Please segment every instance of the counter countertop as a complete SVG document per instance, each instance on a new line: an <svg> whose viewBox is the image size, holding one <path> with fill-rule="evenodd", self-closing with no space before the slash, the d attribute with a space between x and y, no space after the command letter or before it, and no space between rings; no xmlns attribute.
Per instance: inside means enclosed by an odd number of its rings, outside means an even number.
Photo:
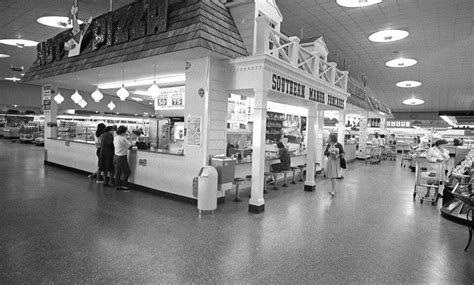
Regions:
<svg viewBox="0 0 474 285"><path fill-rule="evenodd" d="M131 153L136 152L140 152L158 154L168 155L177 156L184 156L184 153L172 153L168 151L156 151L137 149L130 149ZM90 145L94 145L94 142L88 142L75 140L71 140L52 138L47 138L49 139L59 141L70 142L74 143Z"/></svg>
<svg viewBox="0 0 474 285"><path fill-rule="evenodd" d="M237 159L236 165L246 164L250 164L253 162L251 161L244 161L238 162L238 161ZM306 154L301 154L297 155L291 155L291 158L298 157L306 156ZM279 160L279 158L265 158L265 161Z"/></svg>

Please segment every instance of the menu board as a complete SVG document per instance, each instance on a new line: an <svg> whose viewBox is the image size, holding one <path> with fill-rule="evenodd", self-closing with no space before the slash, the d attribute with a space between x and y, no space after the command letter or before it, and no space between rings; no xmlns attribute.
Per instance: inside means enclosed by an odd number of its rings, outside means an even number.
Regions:
<svg viewBox="0 0 474 285"><path fill-rule="evenodd" d="M51 111L51 102L52 88L51 84L47 84L42 86L42 102L43 112L44 114L52 112Z"/></svg>
<svg viewBox="0 0 474 285"><path fill-rule="evenodd" d="M387 120L386 125L386 127L391 128L411 128L411 122L409 121L405 121L391 120Z"/></svg>
<svg viewBox="0 0 474 285"><path fill-rule="evenodd" d="M200 146L201 144L201 117L188 117L187 122L187 133L186 135L187 145L194 146Z"/></svg>
<svg viewBox="0 0 474 285"><path fill-rule="evenodd" d="M184 109L185 103L185 86L181 86L179 87L161 88L157 99L155 99L155 110L159 110L180 109Z"/></svg>

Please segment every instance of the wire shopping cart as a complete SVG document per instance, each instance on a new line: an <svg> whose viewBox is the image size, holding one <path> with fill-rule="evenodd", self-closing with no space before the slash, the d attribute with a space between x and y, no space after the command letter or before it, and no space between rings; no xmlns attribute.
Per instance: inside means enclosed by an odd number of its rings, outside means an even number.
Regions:
<svg viewBox="0 0 474 285"><path fill-rule="evenodd" d="M430 162L426 160L422 161L417 161L416 164L415 179L416 177L413 195L413 199L416 200L417 195L420 199L420 203L423 203L424 201L428 201L435 205L439 197L439 192L442 180L444 168L444 163L436 162Z"/></svg>

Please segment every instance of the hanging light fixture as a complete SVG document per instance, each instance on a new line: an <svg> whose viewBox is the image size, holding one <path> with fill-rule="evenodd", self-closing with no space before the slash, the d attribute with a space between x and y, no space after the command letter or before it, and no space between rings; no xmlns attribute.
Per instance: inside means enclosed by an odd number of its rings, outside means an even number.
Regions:
<svg viewBox="0 0 474 285"><path fill-rule="evenodd" d="M122 87L118 90L116 94L120 99L121 101L125 101L125 99L129 96L129 92L128 91L125 87L123 83L122 83ZM124 81L124 69L123 72L123 77L122 82Z"/></svg>
<svg viewBox="0 0 474 285"><path fill-rule="evenodd" d="M111 111L116 107L114 103L112 102L114 101L110 101L110 102L107 106Z"/></svg>
<svg viewBox="0 0 474 285"><path fill-rule="evenodd" d="M83 108L87 106L87 102L83 99L81 99L78 103L81 108Z"/></svg>
<svg viewBox="0 0 474 285"><path fill-rule="evenodd" d="M97 87L93 93L92 92L91 96L96 103L100 102L103 98L103 95L100 91L98 87L99 85L99 74L97 74Z"/></svg>
<svg viewBox="0 0 474 285"><path fill-rule="evenodd" d="M78 104L81 99L82 101L82 97L79 93L77 89L76 89L72 96L71 95L71 99L75 102L74 103Z"/></svg>
<svg viewBox="0 0 474 285"><path fill-rule="evenodd" d="M65 99L61 94L58 90L58 92L57 95L53 98L57 104L61 104Z"/></svg>
<svg viewBox="0 0 474 285"><path fill-rule="evenodd" d="M154 69L154 79L153 83L148 89L148 95L152 97L153 99L157 99L160 93L160 89L158 85L156 83L156 64L155 62Z"/></svg>

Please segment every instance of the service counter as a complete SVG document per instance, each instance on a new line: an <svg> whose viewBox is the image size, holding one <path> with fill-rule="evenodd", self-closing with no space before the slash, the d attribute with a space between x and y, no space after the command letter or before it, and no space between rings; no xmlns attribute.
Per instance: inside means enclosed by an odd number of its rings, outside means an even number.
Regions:
<svg viewBox="0 0 474 285"><path fill-rule="evenodd" d="M245 178L247 175L251 175L252 173L252 163L251 161L247 162L243 161L241 162L237 162L236 164L235 173L235 177ZM306 163L306 154L294 155L293 153L291 156L291 166L295 166L302 165ZM265 170L263 170L267 172L270 171L270 165L275 163L279 163L281 161L277 158L267 158L265 161Z"/></svg>
<svg viewBox="0 0 474 285"><path fill-rule="evenodd" d="M132 172L129 178L129 182L139 186L145 187L150 189L194 199L192 195L192 186L193 178L198 174L186 160L186 156L182 154L141 150L130 150L128 155L129 159L129 164ZM45 142L45 162L50 163L85 172L94 172L97 168L97 158L95 145L89 143L74 141L48 138Z"/></svg>

